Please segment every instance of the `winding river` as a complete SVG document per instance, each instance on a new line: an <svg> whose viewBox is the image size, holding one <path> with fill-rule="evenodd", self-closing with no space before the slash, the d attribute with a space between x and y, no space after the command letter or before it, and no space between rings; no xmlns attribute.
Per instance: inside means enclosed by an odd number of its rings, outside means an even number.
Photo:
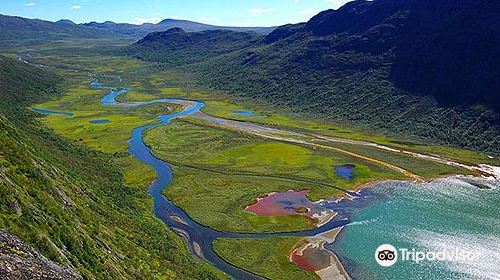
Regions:
<svg viewBox="0 0 500 280"><path fill-rule="evenodd" d="M417 185L411 182L383 182L372 188L354 192L345 191L353 199L343 199L336 201L322 201L319 205L338 214L320 227L304 231L272 233L237 233L218 231L202 225L191 219L188 214L163 195L162 191L169 186L173 178L173 171L169 163L154 156L150 148L144 142L143 137L144 131L163 125L167 125L174 119L189 116L196 116L229 128L237 126L244 131L266 138L320 147L329 148L282 135L305 136L291 132L262 127L243 122L239 124L229 120L204 115L200 110L205 105L202 101L181 99L161 99L145 102L118 102L117 97L128 92L128 88L118 89L106 87L94 81L90 86L96 89L104 89L109 91L101 100L101 105L126 108L141 106L157 103L168 103L182 105L182 110L178 112L159 116L157 123L135 128L129 141L129 152L140 161L151 166L155 171L157 176L148 189L148 193L154 200L154 214L166 224L170 229L183 238L191 254L202 259L236 279L263 279L263 277L231 264L227 262L214 252L212 245L216 238L259 238L277 236L293 236L310 237L341 227L345 227L340 236L339 240L326 248L336 252L350 276L357 278L376 278L397 279L409 270L415 275L436 275L443 279L464 279L475 278L479 275L486 279L500 277L496 270L500 263L500 248L490 246L500 240L498 221L494 214L498 212L499 168L485 165L471 166L458 163L442 158L417 154L413 156L479 171L492 179L479 185L490 186L485 190L478 188L466 178L444 179ZM390 272L379 267L374 261L371 248L386 242L396 245L420 247L436 247L457 244L461 246L471 238L475 241L467 246L483 252L483 256L496 256L495 261L490 260L469 264L446 264L439 266L434 264L414 266L398 266ZM68 112L59 112L33 108L39 112L44 114L73 115ZM352 141L341 139L314 136L325 141L339 142ZM407 170L393 168L413 177ZM400 238L402 231L410 231L404 238ZM368 142L359 142L358 145L376 145ZM406 151L393 150L394 152L411 153ZM389 149L383 145L376 148ZM278 132L281 136L276 136L273 132Z"/></svg>
<svg viewBox="0 0 500 280"><path fill-rule="evenodd" d="M161 193L169 185L173 177L173 172L169 163L154 156L151 150L143 141L143 135L146 130L162 125L168 125L171 120L191 115L198 112L204 105L202 101L177 99L162 99L146 102L121 103L116 100L119 95L127 93L130 89L126 88L120 90L110 89L108 94L102 98L101 104L105 106L134 107L157 103L171 103L184 105L182 111L175 113L158 116L160 123L138 127L133 130L132 137L129 141L129 152L140 161L153 167L158 177L150 186L148 192L154 200L154 214L160 219L173 231L183 238L192 254L206 261L236 279L262 279L262 277L228 263L214 252L212 246L214 240L218 238L258 238L276 236L312 236L349 224L349 219L344 217L331 220L320 227L306 231L271 233L253 234L222 232L204 226L192 220L184 210L178 207ZM103 86L93 83L95 88L104 88Z"/></svg>

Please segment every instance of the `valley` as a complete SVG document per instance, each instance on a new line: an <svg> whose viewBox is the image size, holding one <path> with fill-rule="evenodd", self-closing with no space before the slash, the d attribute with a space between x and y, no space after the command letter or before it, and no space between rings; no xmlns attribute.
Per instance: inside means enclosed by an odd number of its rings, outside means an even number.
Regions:
<svg viewBox="0 0 500 280"><path fill-rule="evenodd" d="M277 279L336 279L500 279L500 225L497 218L500 211L500 122L497 75L500 55L497 2L356 0L330 10L296 10L305 0L281 5L301 15L313 11L306 21L282 25L262 24L256 19L286 17L286 11L232 4L216 7L216 13L245 6L247 17L220 13L220 18L233 16L257 20L257 24L222 24L217 17L198 16L204 23L161 14L159 7L190 5L157 1L141 7L124 0L106 15L91 16L86 8L109 7L110 2L52 6L70 18L54 21L44 20L49 12L38 2L0 4L0 8L42 15L42 19L0 15L0 278L5 279L166 279ZM309 6L334 5L329 1L307 2ZM160 16L142 17L138 10ZM123 7L136 7L124 13Z"/></svg>
<svg viewBox="0 0 500 280"><path fill-rule="evenodd" d="M257 215L245 209L259 198L275 192L280 193L308 190L303 199L312 202L325 199L332 202L343 201L348 197L359 197L357 191L376 182L391 180L409 180L419 183L445 176L463 174L496 176L490 169L475 164L480 163L496 164L496 160L457 149L443 147L430 157L422 156L431 148L424 146L407 146L375 134L284 113L278 109L249 100L231 98L223 93L175 87L177 81L166 73L153 71L148 63L116 57L42 57L33 58L33 63L52 67L67 79L67 90L63 97L32 106L38 110L49 110L41 120L58 134L100 151L117 154L129 152L137 158L121 168L129 180L142 180L155 177L151 164L158 177L148 191L155 199L155 213L175 232L186 239L190 252L237 278L272 277L277 273L295 279L314 278L313 270L306 272L288 260L293 250L306 240L315 243L316 234L342 228L351 216L322 205L315 215L311 205L291 205L292 212L285 215ZM342 275L343 268L336 257L332 255L320 268L334 267L338 272L326 272ZM335 170L335 166L354 166L351 178L341 177ZM270 264L280 263L278 271L275 266L264 266L256 272L252 269L263 255ZM240 246L238 250L248 251L244 262L229 252L234 251L234 246ZM135 149L150 149L154 157L140 158L150 152ZM260 251L272 244L278 245L276 249ZM87 62L83 65L78 62L94 60L95 64ZM107 120L102 123L92 123L96 120ZM270 206L279 210L279 203ZM256 113L241 115L240 111ZM133 148L141 143L143 148ZM303 214L299 209L309 209ZM158 127L159 122L167 124Z"/></svg>

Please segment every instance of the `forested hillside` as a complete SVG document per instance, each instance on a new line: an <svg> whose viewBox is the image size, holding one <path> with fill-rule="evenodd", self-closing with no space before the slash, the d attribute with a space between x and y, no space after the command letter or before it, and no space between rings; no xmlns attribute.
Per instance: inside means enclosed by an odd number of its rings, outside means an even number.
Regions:
<svg viewBox="0 0 500 280"><path fill-rule="evenodd" d="M78 143L60 137L40 124L37 118L42 116L27 109L29 105L60 95L59 86L61 79L55 75L16 61L0 57L0 229L10 232L29 244L46 257L77 272L87 279L221 279L222 275L207 265L190 257L181 240L166 228L151 212L151 201L145 192L147 185L126 184L118 164L126 155L110 155L88 149Z"/></svg>
<svg viewBox="0 0 500 280"><path fill-rule="evenodd" d="M170 65L183 65L202 61L208 58L225 54L248 47L258 42L262 37L252 32L239 32L223 30L211 30L200 32L186 32L182 29L178 28L173 28L163 32L155 32L148 35L136 43L125 48L124 52L140 59L150 60L164 63Z"/></svg>
<svg viewBox="0 0 500 280"><path fill-rule="evenodd" d="M499 93L500 59L500 2L488 0L475 1L362 0L351 2L337 10L323 11L306 23L280 27L255 44L223 55L215 55L196 63L186 64L181 68L197 85L229 91L233 94L262 100L300 112L351 124L365 126L394 135L420 142L452 145L498 155L500 151L500 97ZM169 57L176 57L177 62L185 54L177 50L167 48L142 58L152 61L169 63ZM207 48L202 43L196 46L201 53ZM145 53L145 45L139 54Z"/></svg>

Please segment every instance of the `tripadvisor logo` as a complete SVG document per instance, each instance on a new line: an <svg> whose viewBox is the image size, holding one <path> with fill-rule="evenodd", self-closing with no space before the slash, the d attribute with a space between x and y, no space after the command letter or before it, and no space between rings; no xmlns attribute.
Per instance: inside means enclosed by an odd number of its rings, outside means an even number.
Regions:
<svg viewBox="0 0 500 280"><path fill-rule="evenodd" d="M424 252L413 249L401 248L397 249L393 246L389 244L383 244L378 247L375 252L375 259L380 266L389 267L395 264L398 260L398 255L400 262L411 261L417 264L423 261L444 261L467 262L479 260L480 256L480 253L456 248L453 250L431 251Z"/></svg>
<svg viewBox="0 0 500 280"><path fill-rule="evenodd" d="M382 266L387 267L394 265L397 261L398 257L398 253L395 247L389 244L384 244L380 246L376 250L375 254L375 258L378 264Z"/></svg>

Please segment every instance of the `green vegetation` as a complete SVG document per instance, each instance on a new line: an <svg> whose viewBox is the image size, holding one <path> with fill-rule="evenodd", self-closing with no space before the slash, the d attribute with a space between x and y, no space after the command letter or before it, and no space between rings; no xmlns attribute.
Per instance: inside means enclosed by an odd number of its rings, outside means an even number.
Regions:
<svg viewBox="0 0 500 280"><path fill-rule="evenodd" d="M2 31L0 37L5 46L13 46L31 44L41 44L57 40L72 39L78 38L83 39L117 38L116 34L106 31L99 31L95 29L80 25L55 23L37 19L28 19L11 16L0 15L0 26L2 27Z"/></svg>
<svg viewBox="0 0 500 280"><path fill-rule="evenodd" d="M65 95L61 98L47 102L42 105L38 105L33 107L57 111L73 112L74 116L48 115L43 120L44 123L66 137L77 140L93 148L108 152L121 152L126 150L127 146L127 141L130 137L133 128L155 122L155 117L163 113L172 112L179 107L174 105L156 104L143 108L131 108L105 107L100 104L101 99L108 92L105 90L95 90L88 87L89 79L77 80L76 84L69 84ZM104 119L109 120L109 123L96 125L89 122L96 119Z"/></svg>
<svg viewBox="0 0 500 280"><path fill-rule="evenodd" d="M246 174L273 177L279 177L350 189L368 182L385 178L402 178L399 174L380 166L341 153L281 142L266 140L240 133L208 126L204 123L186 120L176 121L172 125L159 127L147 132L144 140L153 150L157 156L176 165L185 166L192 166L205 170L211 170L230 175ZM338 176L334 173L334 167L346 164L356 164L355 179L350 181ZM315 199L336 194L337 190L322 186L322 191L313 190L311 194Z"/></svg>
<svg viewBox="0 0 500 280"><path fill-rule="evenodd" d="M165 70L155 74L154 83L161 93L169 96L204 100L207 105L201 111L211 115L229 119L247 121L272 127L282 128L307 133L318 133L324 135L340 138L367 141L382 144L391 147L411 151L436 155L467 163L500 165L500 157L489 157L485 154L448 146L436 146L421 144L417 141L397 140L402 136L388 137L364 127L355 127L336 122L331 119L317 118L303 113L299 114L279 107L270 105L258 100L252 100L242 97L232 97L219 91L182 90L181 88L171 86L195 86L186 81L191 81L182 72L175 70ZM248 117L233 113L234 110L245 110L249 108L259 115L267 116L263 118Z"/></svg>
<svg viewBox="0 0 500 280"><path fill-rule="evenodd" d="M73 181L54 184L79 207L68 215L75 221L70 229L40 225L24 235L10 223L4 226L35 244L42 235L48 244L36 248L61 263L71 262L84 275L94 274L110 278L125 275L138 278L148 278L152 275L169 278L208 278L224 277L189 257L181 241L164 227L151 213L151 205L144 192L153 177L152 169L134 160L126 151L128 139L133 128L155 122L155 116L180 109L176 105L156 104L134 108L104 107L99 103L106 90L89 89L88 85L96 77L107 85L117 87L130 86L132 90L118 99L122 102L148 101L160 98L187 98L203 100L206 104L202 111L211 115L305 133L314 133L349 139L365 140L410 150L436 153L465 161L495 163L498 159L488 159L483 155L448 147L434 148L396 140L366 130L358 129L332 122L308 118L256 101L232 98L222 92L202 90L180 83L179 72L161 70L154 65L121 57L91 54L81 50L71 55L63 50L51 51L51 45L39 51L33 50L36 62L56 66L53 70L64 77L64 95L48 95L40 105L42 95L22 106L69 112L74 116L48 115L39 120L51 129L37 127L68 145L70 150L83 150L85 164L73 163L74 152L65 156L62 172L70 172L80 188L91 194L77 197L73 189L65 186L77 185ZM184 118L146 132L145 140L156 155L174 164L174 181L164 192L175 204L183 208L194 220L212 228L234 232L272 232L314 228L314 221L303 216L285 216L263 217L245 211L245 207L270 192L309 189L308 199L315 200L343 194L336 187L352 189L369 182L388 179L405 179L401 174L380 165L338 152L265 139L239 132L222 129L200 119ZM291 237L256 240L216 240L215 248L220 255L237 265L270 278L279 278L281 274L293 279L315 277L288 262L288 253L299 240ZM375 149L351 145L330 143L328 145L386 161L426 177L434 177L446 174L465 173L464 170ZM81 252L63 252L66 245L61 237L53 237L55 231L62 237L69 231L77 244L93 244L89 250L90 259L97 255L118 274L112 274L95 263L81 263ZM354 180L350 181L335 175L334 166L355 163ZM266 117L249 117L236 114L232 110L251 110ZM109 123L96 125L89 122L96 119L107 119ZM108 209L115 199L122 203L112 211ZM234 255L234 249L245 253L240 256ZM79 239L82 235L89 239L85 243ZM18 205L10 200L4 205ZM56 189L51 196L60 197ZM152 244L163 244L161 250ZM66 223L56 219L53 224ZM45 201L51 201L50 196L44 196ZM104 183L102 176L112 182ZM27 114L38 116L33 111Z"/></svg>
<svg viewBox="0 0 500 280"><path fill-rule="evenodd" d="M349 39L355 46L364 35L315 34L319 30L302 30L302 26L282 27L266 38L253 34L224 31L185 33L179 30L151 35L135 44L124 46L132 41L96 29L0 16L0 25L13 27L2 33L0 51L12 58L22 55L26 60L46 65L59 76L0 56L0 227L15 234L52 260L74 268L87 279L214 279L227 278L221 272L190 256L181 240L153 215L151 201L144 191L155 177L152 169L134 159L126 151L132 128L156 122L156 116L180 110L177 105L157 104L134 108L104 107L99 103L106 90L89 89L88 84L96 79L112 87L131 87L132 91L118 98L122 102L146 101L168 97L199 99L207 104L201 111L210 115L304 133L375 142L396 148L438 155L465 162L500 164L500 159L456 148L421 144L426 141L464 147L498 155L499 139L498 116L485 106L442 106L436 98L405 91L391 81L392 57L376 50L340 50ZM245 211L245 207L271 192L308 189L308 199L315 200L344 194L337 188L354 189L368 182L390 179L406 179L400 174L379 164L337 151L265 139L240 132L223 129L201 119L185 118L147 131L145 140L157 157L173 163L174 180L164 193L177 205L183 208L195 221L215 229L236 232L271 232L309 229L315 227L315 221L304 216L280 216L264 217ZM263 238L259 239L218 239L213 246L216 252L231 263L272 279L307 279L316 277L290 263L287 256L301 238ZM453 174L467 174L465 170L370 147L347 144L320 142L326 145L392 164L427 178ZM335 174L334 166L355 163L354 178L351 182ZM42 116L29 108L40 108L74 113L70 116L53 115ZM264 117L240 116L234 110L251 110ZM120 52L155 63L117 56ZM109 120L103 124L92 124L91 120ZM290 34L301 35L284 40Z"/></svg>
<svg viewBox="0 0 500 280"><path fill-rule="evenodd" d="M57 135L34 119L38 114L28 111L26 107L51 97L60 96L57 84L61 79L41 70L0 57L0 228L8 230L30 244L45 256L59 263L72 266L86 279L214 279L225 278L222 274L200 261L191 258L180 239L164 227L151 213L151 201L144 192L154 175L150 169L126 155L111 155L96 151Z"/></svg>
<svg viewBox="0 0 500 280"><path fill-rule="evenodd" d="M124 48L123 52L127 54L146 59L158 59L162 62L171 65L179 65L201 61L210 57L220 55L244 48L260 40L262 37L252 32L238 32L227 30L209 30L201 32L186 32L179 28L174 28L163 32L158 32L149 34L136 43Z"/></svg>
<svg viewBox="0 0 500 280"><path fill-rule="evenodd" d="M274 238L252 239L217 239L214 243L214 250L222 257L226 260L238 266L251 271L257 273L270 279L288 279L292 280L313 279L317 279L316 275L301 269L295 265L289 262L289 256L292 249L300 242L301 238L287 237L272 237ZM261 248L266 248L266 251L261 250Z"/></svg>
<svg viewBox="0 0 500 280"><path fill-rule="evenodd" d="M200 223L218 230L233 232L266 232L308 229L315 227L313 221L303 216L274 216L270 217L258 216L250 212L245 211L245 206L252 204L258 197L270 192L279 191L310 189L314 189L313 185L305 183L267 178L263 176L236 176L221 174L214 172L200 171L192 168L174 167L174 180L164 193L177 205L184 209L192 218Z"/></svg>
<svg viewBox="0 0 500 280"><path fill-rule="evenodd" d="M161 64L164 68L177 70L186 76L179 80L190 86L209 88L236 96L242 96L306 115L327 119L350 126L363 126L394 138L405 138L419 144L440 144L465 148L498 156L500 152L500 122L497 84L495 75L499 65L494 62L498 49L492 46L486 38L496 38L498 32L479 16L492 8L485 4L475 9L464 8L464 4L451 4L444 9L436 1L425 7L411 2L384 1L367 3L359 1L337 12L332 10L319 14L308 23L282 26L263 38L235 49L229 40L214 48L228 51L212 53L211 33L198 33L192 43L171 34L152 36L124 48L124 52L130 56ZM481 26L473 31L463 32L468 26ZM183 43L181 47L173 47L168 41ZM451 14L442 12L450 9L461 11Z"/></svg>
<svg viewBox="0 0 500 280"><path fill-rule="evenodd" d="M369 157L379 159L397 166L401 167L425 178L431 179L447 175L460 174L474 174L473 172L466 169L448 165L414 157L409 155L388 151L371 147L340 143L322 143L325 145L339 148Z"/></svg>

